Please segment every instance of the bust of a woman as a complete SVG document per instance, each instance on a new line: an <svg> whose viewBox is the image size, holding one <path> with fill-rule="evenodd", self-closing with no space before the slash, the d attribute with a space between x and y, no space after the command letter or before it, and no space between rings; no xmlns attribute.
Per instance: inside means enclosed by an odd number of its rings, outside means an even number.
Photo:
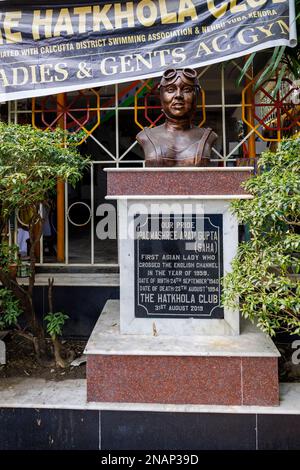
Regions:
<svg viewBox="0 0 300 470"><path fill-rule="evenodd" d="M209 128L200 128L193 125L192 121L196 110L197 94L200 88L197 77L196 71L192 69L168 69L164 73L159 86L162 107L166 120L164 124L153 128L146 128L137 135L137 139L144 151L146 166L162 167L169 166L206 166L209 162L212 146L218 135Z"/></svg>

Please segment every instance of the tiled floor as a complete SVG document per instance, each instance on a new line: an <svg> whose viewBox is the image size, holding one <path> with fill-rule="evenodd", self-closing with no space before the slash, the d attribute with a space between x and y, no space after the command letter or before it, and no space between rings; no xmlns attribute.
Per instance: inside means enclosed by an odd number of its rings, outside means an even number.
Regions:
<svg viewBox="0 0 300 470"><path fill-rule="evenodd" d="M70 380L58 382L21 378L23 379L8 379L0 381L0 450L173 450L211 450L300 449L300 384L281 384L281 403L279 407L222 406L128 404L106 403L86 403L86 380Z"/></svg>

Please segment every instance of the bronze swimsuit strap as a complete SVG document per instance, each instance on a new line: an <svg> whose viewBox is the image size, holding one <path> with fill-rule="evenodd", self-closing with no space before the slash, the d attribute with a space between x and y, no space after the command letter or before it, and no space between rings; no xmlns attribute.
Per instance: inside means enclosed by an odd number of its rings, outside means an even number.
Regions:
<svg viewBox="0 0 300 470"><path fill-rule="evenodd" d="M198 166L203 155L204 149L210 134L211 134L212 130L211 128L206 128L204 131L203 135L200 140L198 144L198 145L195 157L195 165Z"/></svg>
<svg viewBox="0 0 300 470"><path fill-rule="evenodd" d="M159 162L163 155L162 152L161 146L159 142L160 141L155 140L156 144L156 146L153 140L150 136L149 130L150 130L147 126L146 128L145 126L144 131L149 140L152 144L155 150L156 156L156 161ZM160 153L159 155L158 153L158 148Z"/></svg>

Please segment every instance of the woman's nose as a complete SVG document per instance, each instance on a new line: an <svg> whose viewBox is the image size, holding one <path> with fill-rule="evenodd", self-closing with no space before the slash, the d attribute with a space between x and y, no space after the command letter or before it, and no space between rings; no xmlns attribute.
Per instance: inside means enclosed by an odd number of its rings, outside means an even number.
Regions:
<svg viewBox="0 0 300 470"><path fill-rule="evenodd" d="M182 89L179 87L176 89L175 96L178 97L183 97Z"/></svg>

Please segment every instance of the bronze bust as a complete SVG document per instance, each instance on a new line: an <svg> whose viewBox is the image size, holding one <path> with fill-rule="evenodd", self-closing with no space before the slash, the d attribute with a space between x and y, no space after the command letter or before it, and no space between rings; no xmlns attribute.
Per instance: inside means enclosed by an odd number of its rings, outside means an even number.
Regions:
<svg viewBox="0 0 300 470"><path fill-rule="evenodd" d="M210 159L212 146L218 135L209 128L201 128L194 126L192 122L196 110L197 94L200 88L196 71L192 69L186 68L184 69L169 69L164 72L159 86L162 110L166 118L165 124L152 128L146 128L137 135L137 139L144 151L146 166L158 167L173 166L207 166Z"/></svg>

